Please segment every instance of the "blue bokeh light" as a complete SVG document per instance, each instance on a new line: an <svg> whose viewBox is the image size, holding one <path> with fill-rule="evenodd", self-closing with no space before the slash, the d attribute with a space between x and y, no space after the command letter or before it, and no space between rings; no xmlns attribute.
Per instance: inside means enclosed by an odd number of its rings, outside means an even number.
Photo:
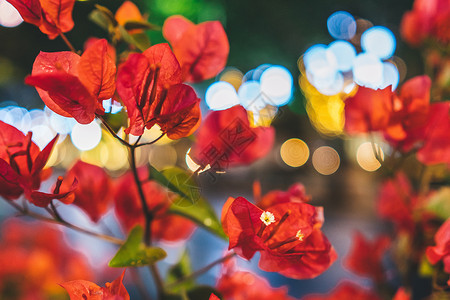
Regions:
<svg viewBox="0 0 450 300"><path fill-rule="evenodd" d="M343 11L338 11L329 16L327 22L327 27L330 34L333 38L338 39L342 39L349 40L355 35L356 31L356 22L354 18L350 13Z"/></svg>
<svg viewBox="0 0 450 300"><path fill-rule="evenodd" d="M218 81L210 85L207 90L205 96L205 100L208 107L212 110L224 110L236 105L240 103L235 89L230 83L222 81Z"/></svg>
<svg viewBox="0 0 450 300"><path fill-rule="evenodd" d="M328 50L333 53L337 61L337 70L345 72L351 70L352 66L353 66L353 62L356 56L356 51L353 45L346 41L335 41L329 45Z"/></svg>
<svg viewBox="0 0 450 300"><path fill-rule="evenodd" d="M361 46L364 51L372 54L376 56L381 59L388 59L394 54L396 46L396 40L394 35L388 28L381 26L376 26L367 30L362 34L361 39Z"/></svg>

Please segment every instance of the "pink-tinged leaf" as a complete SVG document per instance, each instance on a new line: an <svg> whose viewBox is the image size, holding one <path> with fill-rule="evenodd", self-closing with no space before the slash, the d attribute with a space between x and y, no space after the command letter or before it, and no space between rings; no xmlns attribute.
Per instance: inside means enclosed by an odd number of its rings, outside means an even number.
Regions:
<svg viewBox="0 0 450 300"><path fill-rule="evenodd" d="M196 26L189 20L184 17L179 15L175 15L170 17L165 20L162 31L164 37L169 43L173 45L177 43L182 37L185 32L192 27Z"/></svg>
<svg viewBox="0 0 450 300"><path fill-rule="evenodd" d="M99 101L111 98L114 94L115 90L115 82L116 68L115 63L108 50L108 42L104 39L100 39L90 45L82 55L78 66L79 78L80 80L87 88Z"/></svg>
<svg viewBox="0 0 450 300"><path fill-rule="evenodd" d="M105 170L97 166L86 163L80 160L75 163L67 172L64 180L61 186L61 191L70 189L70 184L75 177L78 181L77 189L74 191L75 199L73 204L81 208L90 218L93 222L97 222L107 211L112 199L110 192L112 188L111 180L105 171Z"/></svg>
<svg viewBox="0 0 450 300"><path fill-rule="evenodd" d="M63 192L57 193L46 193L38 191L32 190L34 191L26 191L27 197L30 202L39 207L47 207L50 203L54 199L59 201L65 204L71 204L74 200L74 191L77 187L78 183L77 179L75 178L72 183L72 184L68 190Z"/></svg>
<svg viewBox="0 0 450 300"><path fill-rule="evenodd" d="M48 53L46 52L40 52L38 56L37 56L33 65L32 75L36 75L42 73L48 73L59 72L63 71L78 77L78 64L80 60L80 56L72 52L68 51L63 51L61 52ZM41 98L46 105L48 107L53 111L58 114L67 117L71 117L71 115L59 107L50 97L47 92L39 88L36 88Z"/></svg>
<svg viewBox="0 0 450 300"><path fill-rule="evenodd" d="M106 296L111 297L115 296L119 297L119 299L115 298L113 299L122 300L127 300L131 299L124 285L123 284L123 279L125 274L125 270L124 270L121 275L120 277L119 277L109 284L106 284L105 293Z"/></svg>
<svg viewBox="0 0 450 300"><path fill-rule="evenodd" d="M26 77L25 83L35 86L48 92L49 96L60 109L64 111L77 120L80 124L88 124L94 120L97 106L97 101L80 81L76 76L63 72L54 72L46 74L39 74Z"/></svg>
<svg viewBox="0 0 450 300"><path fill-rule="evenodd" d="M199 82L214 77L225 67L229 52L229 41L221 23L217 21L208 21L188 28L177 41L172 44L174 53L179 61L182 68L183 79L190 82Z"/></svg>
<svg viewBox="0 0 450 300"><path fill-rule="evenodd" d="M30 23L36 26L40 26L41 22L42 11L41 6L39 0L9 0L6 2L8 2L15 7L20 14L24 20L25 22Z"/></svg>
<svg viewBox="0 0 450 300"><path fill-rule="evenodd" d="M56 135L37 156L33 164L33 168L32 169L31 174L35 174L40 172L44 167L48 160L48 159L59 136L60 135Z"/></svg>
<svg viewBox="0 0 450 300"><path fill-rule="evenodd" d="M55 39L62 31L62 33L70 31L73 28L74 24L72 17L72 13L75 1L76 0L40 0L41 5L43 12L43 22L40 28L42 32L48 35L50 39Z"/></svg>
<svg viewBox="0 0 450 300"><path fill-rule="evenodd" d="M22 187L22 179L11 167L6 161L0 158L0 195L5 198L9 200L17 199L21 195L22 195L24 191Z"/></svg>
<svg viewBox="0 0 450 300"><path fill-rule="evenodd" d="M184 84L172 85L167 92L167 96L165 99L161 99L161 112L154 111L156 120L162 131L167 134L168 137L172 139L178 139L192 134L199 125L200 119L200 112L199 103L200 101L192 87Z"/></svg>
<svg viewBox="0 0 450 300"><path fill-rule="evenodd" d="M168 86L180 83L182 82L180 65L176 57L167 43L161 43L161 44L157 44L149 48L141 54L148 58L149 65L159 66L159 70L157 78L157 86L160 87Z"/></svg>

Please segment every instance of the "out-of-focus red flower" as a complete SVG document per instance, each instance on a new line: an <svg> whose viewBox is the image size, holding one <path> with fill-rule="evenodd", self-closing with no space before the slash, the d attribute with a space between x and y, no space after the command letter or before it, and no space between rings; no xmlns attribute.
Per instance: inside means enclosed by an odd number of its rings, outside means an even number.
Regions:
<svg viewBox="0 0 450 300"><path fill-rule="evenodd" d="M313 278L324 272L337 258L337 254L324 234L320 231L323 221L322 210L305 203L283 203L275 205L263 210L252 204L244 198L240 197L235 199L229 198L222 211L222 220L223 228L229 239L229 249L234 249L238 255L246 259L251 259L256 252L260 251L261 255L259 263L260 268L266 271L279 273L288 277L299 279Z"/></svg>
<svg viewBox="0 0 450 300"><path fill-rule="evenodd" d="M119 25L125 25L127 22L132 21L144 21L144 18L140 12L138 8L133 2L129 1L124 1L120 7L117 10L115 14L115 18Z"/></svg>
<svg viewBox="0 0 450 300"><path fill-rule="evenodd" d="M424 141L423 147L418 150L417 155L418 160L424 164L429 165L444 163L450 166L450 114L449 116L450 108L450 101L434 103L431 107L427 123L425 128Z"/></svg>
<svg viewBox="0 0 450 300"><path fill-rule="evenodd" d="M295 300L288 295L288 290L285 286L277 288L272 287L268 281L268 280L253 273L246 271L237 270L233 262L225 264L221 274L217 282L216 288L226 300L271 300L275 299L280 300Z"/></svg>
<svg viewBox="0 0 450 300"><path fill-rule="evenodd" d="M73 28L74 24L72 17L72 12L75 0L8 0L18 11L24 20L24 21L32 24L38 27L45 34L47 34L50 39L54 39L61 33L68 32Z"/></svg>
<svg viewBox="0 0 450 300"><path fill-rule="evenodd" d="M428 76L417 76L405 82L402 86L398 96L393 95L393 110L388 127L384 131L386 139L398 149L408 151L415 146L418 141L422 141L424 137L424 129L429 116L430 104L430 95L431 81Z"/></svg>
<svg viewBox="0 0 450 300"><path fill-rule="evenodd" d="M12 293L18 296L13 299L27 299L42 300L51 298L50 295L63 295L63 291L57 284L61 282L80 278L93 279L93 275L85 257L66 244L63 233L51 226L35 222L24 222L17 219L10 219L2 224L2 232L0 246L0 299L10 299Z"/></svg>
<svg viewBox="0 0 450 300"><path fill-rule="evenodd" d="M432 38L436 39L444 44L448 43L450 40L450 17L450 3L446 0L415 0L412 10L405 13L402 20L400 30L402 36L407 42L413 46L419 46L428 38Z"/></svg>
<svg viewBox="0 0 450 300"><path fill-rule="evenodd" d="M30 85L35 86L44 103L52 110L56 113L66 117L74 117L78 123L87 124L93 121L96 114L104 114L104 109L102 105L102 101L110 98L114 95L115 89L115 80L116 68L114 60L110 55L111 52L110 47L105 39L102 39L90 44L81 57L75 53L66 51L51 53L41 52L37 57L33 65L32 75L26 77L25 82Z"/></svg>
<svg viewBox="0 0 450 300"><path fill-rule="evenodd" d="M142 53L132 53L128 58L119 68L117 82L117 91L127 109L129 120L129 126L125 132L138 136L142 135L145 128L150 128L157 123L170 139L177 139L192 134L198 127L200 119L199 99L191 87L182 83L180 65L168 44L158 44L151 47Z"/></svg>
<svg viewBox="0 0 450 300"><path fill-rule="evenodd" d="M124 277L125 271L123 271L122 275L110 283L106 283L105 287L101 287L89 281L83 280L76 280L62 283L61 285L68 293L70 297L70 300L129 300L130 297L125 287L122 282Z"/></svg>
<svg viewBox="0 0 450 300"><path fill-rule="evenodd" d="M32 136L31 131L26 135L14 127L10 125L0 121L0 195L9 200L13 200L24 194L29 201L37 206L46 207L52 199L57 199L66 204L73 202L73 191L76 185L76 180L72 181L69 189L64 192L54 191L54 193L49 194L37 191L42 181L48 178L51 174L51 169L44 169L46 163L57 139L57 135L41 152L37 145L31 140ZM61 184L62 179L59 179L59 184Z"/></svg>
<svg viewBox="0 0 450 300"><path fill-rule="evenodd" d="M329 294L323 295L313 294L305 296L300 300L346 300L350 299L357 300L379 300L381 299L378 295L373 292L354 283L347 281L343 281L337 285L337 287L332 290Z"/></svg>
<svg viewBox="0 0 450 300"><path fill-rule="evenodd" d="M288 191L275 190L271 191L262 197L261 200L255 204L262 209L265 209L276 204L283 203L291 202L298 203L305 203L310 201L311 197L308 195L306 193L304 185L300 183L295 183L289 187Z"/></svg>
<svg viewBox="0 0 450 300"><path fill-rule="evenodd" d="M411 295L404 289L406 288L400 287L397 291L395 295L394 296L393 300L409 300L411 299Z"/></svg>
<svg viewBox="0 0 450 300"><path fill-rule="evenodd" d="M208 114L196 135L196 142L191 150L190 155L193 160L203 168L209 165L214 170L223 170L230 166L243 165L249 164L265 156L272 148L274 142L275 132L273 127L261 127L251 128L249 122L247 112L242 106L235 106L228 109L220 111L213 111Z"/></svg>
<svg viewBox="0 0 450 300"><path fill-rule="evenodd" d="M90 218L93 222L97 222L106 212L112 200L110 193L112 188L111 179L103 169L97 166L86 163L78 160L67 172L65 176L65 180L61 187L61 191L69 188L68 183L73 181L76 178L78 182L77 188L74 192L75 199L73 204L81 208Z"/></svg>
<svg viewBox="0 0 450 300"><path fill-rule="evenodd" d="M229 44L227 36L220 21L210 21L201 23L196 25L182 16L172 16L165 20L163 27L163 35L170 43L177 58L180 63L184 80L191 82L199 82L214 77L225 67L229 52Z"/></svg>
<svg viewBox="0 0 450 300"><path fill-rule="evenodd" d="M418 198L413 192L411 185L407 177L402 173L397 173L395 178L387 180L382 184L378 198L377 204L377 208L379 216L389 220L394 223L399 231L405 231L411 234L414 230L413 210L418 206Z"/></svg>
<svg viewBox="0 0 450 300"><path fill-rule="evenodd" d="M371 278L376 282L381 282L385 278L382 261L383 256L390 245L390 239L386 236L379 236L372 242L368 241L359 231L354 235L353 242L353 246L344 263L346 267L358 275Z"/></svg>
<svg viewBox="0 0 450 300"><path fill-rule="evenodd" d="M189 220L179 216L166 213L172 201L171 194L154 181L147 180L148 174L147 169L140 169L139 175L142 182L142 186L147 202L149 209L153 213L154 217L152 224L152 237L157 240L162 240L170 242L187 239L192 233L195 228L194 224ZM128 231L136 225L145 226L145 216L143 212L140 197L131 173L127 173L119 179L115 186L114 198L115 204L115 212L122 226Z"/></svg>
<svg viewBox="0 0 450 300"><path fill-rule="evenodd" d="M375 90L370 88L359 86L355 95L345 100L345 129L348 134L355 134L383 130L388 127L391 113L393 109L392 104L392 98L393 94L390 86L383 89L379 89Z"/></svg>
<svg viewBox="0 0 450 300"><path fill-rule="evenodd" d="M434 239L435 239L436 246L428 247L426 251L426 256L427 254L428 259L432 264L436 264L437 262L442 260L444 267L444 271L450 274L450 219L447 219L437 231ZM447 282L447 285L450 285L450 278Z"/></svg>
<svg viewBox="0 0 450 300"><path fill-rule="evenodd" d="M220 300L220 298L218 298L215 294L211 294L209 300Z"/></svg>

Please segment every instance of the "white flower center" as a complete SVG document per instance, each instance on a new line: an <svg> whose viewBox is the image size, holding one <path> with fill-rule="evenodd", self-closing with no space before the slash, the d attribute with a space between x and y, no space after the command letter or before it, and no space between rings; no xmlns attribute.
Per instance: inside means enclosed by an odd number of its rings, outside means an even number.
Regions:
<svg viewBox="0 0 450 300"><path fill-rule="evenodd" d="M265 211L261 214L260 219L266 226L267 226L275 222L275 218L273 214L271 212Z"/></svg>

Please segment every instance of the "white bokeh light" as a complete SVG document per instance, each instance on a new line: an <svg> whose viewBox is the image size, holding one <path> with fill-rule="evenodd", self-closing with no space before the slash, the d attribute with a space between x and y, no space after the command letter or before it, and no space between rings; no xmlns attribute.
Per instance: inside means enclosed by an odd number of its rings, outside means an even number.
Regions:
<svg viewBox="0 0 450 300"><path fill-rule="evenodd" d="M397 88L399 81L400 77L399 72L396 66L393 64L389 62L384 62L383 65L383 82L380 88L384 88L388 86L392 86L392 91L393 91Z"/></svg>
<svg viewBox="0 0 450 300"><path fill-rule="evenodd" d="M23 20L18 11L11 4L4 0L0 0L0 25L6 27L15 27L19 25L23 22Z"/></svg>
<svg viewBox="0 0 450 300"><path fill-rule="evenodd" d="M269 104L276 106L282 106L288 103L292 96L293 83L293 79L291 74L285 67L279 66L271 66L264 71L261 76L260 79L261 90L265 97L268 98Z"/></svg>
<svg viewBox="0 0 450 300"><path fill-rule="evenodd" d="M261 95L261 90L259 82L255 81L246 81L239 87L238 94L241 105L248 110L257 111L263 109L266 105L265 101Z"/></svg>
<svg viewBox="0 0 450 300"><path fill-rule="evenodd" d="M348 42L344 41L335 41L329 45L328 50L333 53L337 61L337 70L345 72L351 70L352 66L353 66L353 62L356 56L356 51L353 45Z"/></svg>
<svg viewBox="0 0 450 300"><path fill-rule="evenodd" d="M361 37L361 46L364 51L372 54L376 56L381 59L387 59L393 55L396 47L396 41L394 36L392 32L388 28L381 26L374 26L364 32Z"/></svg>
<svg viewBox="0 0 450 300"><path fill-rule="evenodd" d="M205 100L208 107L212 110L224 110L239 104L238 96L234 87L230 83L222 81L218 81L210 85L207 90L205 96Z"/></svg>
<svg viewBox="0 0 450 300"><path fill-rule="evenodd" d="M372 88L378 88L382 85L383 81L383 64L379 58L369 53L360 53L355 59L353 69L353 74L354 80L358 85L367 87Z"/></svg>
<svg viewBox="0 0 450 300"><path fill-rule="evenodd" d="M102 134L101 127L95 120L89 124L85 125L77 123L73 128L71 134L71 139L74 146L80 150L83 151L89 150L95 148L101 140Z"/></svg>
<svg viewBox="0 0 450 300"><path fill-rule="evenodd" d="M350 13L343 11L337 11L330 16L327 21L327 27L330 34L333 38L338 39L346 39L346 40L350 39L355 35L357 26L354 17Z"/></svg>

